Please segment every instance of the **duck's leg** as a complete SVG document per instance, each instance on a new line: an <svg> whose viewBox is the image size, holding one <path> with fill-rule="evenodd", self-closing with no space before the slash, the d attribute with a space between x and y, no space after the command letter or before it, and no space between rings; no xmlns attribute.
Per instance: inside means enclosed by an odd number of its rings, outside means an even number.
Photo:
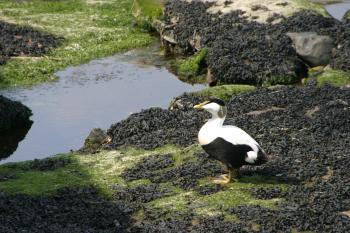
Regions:
<svg viewBox="0 0 350 233"><path fill-rule="evenodd" d="M228 165L224 163L222 163L224 168L224 171L225 173L219 176L220 178L227 179L229 177L229 173L230 169Z"/></svg>
<svg viewBox="0 0 350 233"><path fill-rule="evenodd" d="M230 175L230 180L233 182L237 182L240 177L239 168L231 168L229 173Z"/></svg>
<svg viewBox="0 0 350 233"><path fill-rule="evenodd" d="M230 182L231 178L231 169L225 164L223 164L225 168L224 170L228 173L227 174L223 174L219 176L219 178L213 180L214 183L217 184L226 184Z"/></svg>

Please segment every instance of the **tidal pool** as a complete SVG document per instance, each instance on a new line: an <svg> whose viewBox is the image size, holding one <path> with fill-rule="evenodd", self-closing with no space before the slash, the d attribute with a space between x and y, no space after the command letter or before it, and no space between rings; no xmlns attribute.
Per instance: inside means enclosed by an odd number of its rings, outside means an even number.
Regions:
<svg viewBox="0 0 350 233"><path fill-rule="evenodd" d="M14 88L0 91L1 94L12 99L20 101L31 109L34 114L31 118L33 124L24 140L20 142L16 151L6 159L2 160L0 164L46 157L59 153L63 153L78 149L82 146L91 129L96 127L107 129L112 124L125 118L130 114L151 107L158 107L167 108L172 98L186 92L197 91L204 88L203 84L192 85L181 81L164 67L164 57L160 54L158 45L144 49L140 49L92 61L82 65L65 69L56 73L59 78L57 81L40 85L30 88Z"/></svg>
<svg viewBox="0 0 350 233"><path fill-rule="evenodd" d="M329 14L333 17L339 20L343 20L342 19L345 13L349 10L350 10L350 1L348 0L341 3L340 3L325 5L325 7Z"/></svg>

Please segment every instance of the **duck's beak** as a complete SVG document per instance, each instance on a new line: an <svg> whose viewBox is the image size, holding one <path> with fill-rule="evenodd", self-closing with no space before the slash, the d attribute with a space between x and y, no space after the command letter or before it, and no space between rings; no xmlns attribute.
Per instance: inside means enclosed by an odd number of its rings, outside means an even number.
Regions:
<svg viewBox="0 0 350 233"><path fill-rule="evenodd" d="M206 102L203 102L194 106L194 109L203 109L203 106L209 103L209 101L204 101Z"/></svg>

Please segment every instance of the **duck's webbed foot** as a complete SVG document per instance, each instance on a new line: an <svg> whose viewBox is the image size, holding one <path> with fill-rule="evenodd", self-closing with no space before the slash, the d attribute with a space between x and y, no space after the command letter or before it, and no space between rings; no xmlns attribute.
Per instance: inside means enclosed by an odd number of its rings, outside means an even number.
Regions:
<svg viewBox="0 0 350 233"><path fill-rule="evenodd" d="M228 174L222 174L224 175L220 175L219 178L213 180L213 183L218 184L226 184L230 182L230 178Z"/></svg>
<svg viewBox="0 0 350 233"><path fill-rule="evenodd" d="M219 178L213 180L214 183L217 184L227 184L231 182L237 182L239 177L240 177L239 172L239 168L229 168L228 170L228 174L224 174L219 176Z"/></svg>

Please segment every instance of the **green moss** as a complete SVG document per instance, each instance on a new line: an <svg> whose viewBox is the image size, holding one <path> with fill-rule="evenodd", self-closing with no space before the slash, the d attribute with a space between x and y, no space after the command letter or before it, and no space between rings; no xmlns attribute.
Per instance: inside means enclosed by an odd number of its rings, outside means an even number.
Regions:
<svg viewBox="0 0 350 233"><path fill-rule="evenodd" d="M131 187L136 187L142 185L148 185L152 183L149 179L138 179L140 180L136 180L134 181L128 182L128 186Z"/></svg>
<svg viewBox="0 0 350 233"><path fill-rule="evenodd" d="M226 213L224 216L224 220L229 222L233 222L238 223L240 222L239 218L235 215L230 213Z"/></svg>
<svg viewBox="0 0 350 233"><path fill-rule="evenodd" d="M0 189L8 193L15 194L21 193L22 194L34 195L49 194L55 192L57 189L65 187L78 186L90 185L91 183L88 176L85 174L80 172L73 163L57 169L47 171L43 171L32 169L30 169L32 162L20 162L22 163L17 163L0 166L0 175L6 175L14 178L1 182L0 183Z"/></svg>
<svg viewBox="0 0 350 233"><path fill-rule="evenodd" d="M132 6L133 0L114 0L104 1L99 4L88 4L84 1L75 0L71 1L52 1L37 0L33 1L0 1L0 20L2 20L22 25L26 25L65 38L65 42L45 56L40 58L12 59L2 66L0 66L0 87L23 85L31 85L36 83L55 79L53 73L70 65L77 65L88 61L92 59L114 54L114 53L129 49L148 45L156 39L137 28L132 28L133 17L130 11Z"/></svg>
<svg viewBox="0 0 350 233"><path fill-rule="evenodd" d="M327 83L336 86L343 86L349 84L350 84L350 73L345 72L345 71L329 69L326 69L325 71L316 77L318 85L321 86L326 84Z"/></svg>
<svg viewBox="0 0 350 233"><path fill-rule="evenodd" d="M346 20L350 21L350 10L348 10L343 17L344 20Z"/></svg>
<svg viewBox="0 0 350 233"><path fill-rule="evenodd" d="M200 146L198 145L193 145L181 150L179 150L174 153L174 160L175 166L179 166L185 163L193 161L196 161L196 159L194 156L194 154L199 152L202 150Z"/></svg>
<svg viewBox="0 0 350 233"><path fill-rule="evenodd" d="M171 69L173 69L174 70L176 74L180 76L180 78L185 79L193 78L198 79L198 77L202 77L199 79L202 80L204 76L200 76L205 72L205 58L207 54L208 50L209 49L203 48L202 50L191 56L184 59L176 59L170 62Z"/></svg>
<svg viewBox="0 0 350 233"><path fill-rule="evenodd" d="M162 18L163 14L163 8L164 8L162 0L134 0L132 10L133 14L136 19L138 24L143 28L147 29L151 29L152 28L152 24L155 19L159 19Z"/></svg>
<svg viewBox="0 0 350 233"><path fill-rule="evenodd" d="M217 208L225 210L231 207L239 205L258 205L269 208L273 208L281 199L276 198L268 200L263 200L254 198L250 193L250 188L269 188L280 187L284 189L287 188L286 184L280 183L274 179L268 179L267 181L265 177L257 176L253 176L251 177L244 177L239 180L239 182L231 183L226 186L227 189L216 193L198 198L195 202L198 203L206 203L205 209L217 209ZM202 185L208 183L211 181L206 178L201 181Z"/></svg>
<svg viewBox="0 0 350 233"><path fill-rule="evenodd" d="M69 13L83 10L87 7L84 0L68 0L52 1L36 0L32 0L30 1L10 1L13 3L10 5L12 9L21 8L26 8L28 14L54 13Z"/></svg>
<svg viewBox="0 0 350 233"><path fill-rule="evenodd" d="M202 150L198 145L193 145L185 148L172 145L168 145L152 150L144 150L133 148L128 148L118 151L104 151L94 154L79 154L77 153L58 156L54 158L69 158L71 162L54 170L45 171L33 170L32 161L26 162L8 164L0 166L0 177L6 175L10 175L11 179L0 182L0 190L4 191L11 194L46 195L56 192L60 188L66 187L87 186L92 186L97 187L102 195L109 197L116 191L111 188L116 184L125 187L135 187L139 185L149 184L152 182L147 179L140 179L130 182L125 181L121 175L125 170L131 168L142 159L153 155L170 153L174 155L175 161L175 166L179 166L195 160L194 154ZM200 195L197 191L193 190L187 191L173 185L172 182L166 182L159 184L160 189L171 191L166 196L144 204L142 207L133 217L135 221L143 219L145 215L145 210L155 213L165 213L164 218L182 218L190 213L196 215L195 220L205 216L212 216L221 215L225 217L226 221L237 221L236 216L230 214L227 210L232 207L239 205L258 205L270 208L276 208L276 204L282 200L280 199L262 200L254 198L250 192L250 188L274 188L278 187L285 191L288 187L287 184L282 183L276 179L256 175L242 178L238 182L225 185L224 190L206 196ZM208 185L212 184L212 177L207 177L199 180L199 185Z"/></svg>
<svg viewBox="0 0 350 233"><path fill-rule="evenodd" d="M279 75L275 76L267 77L263 82L262 86L267 87L275 85L289 85L297 83L299 81L297 77L293 75L288 75L278 76Z"/></svg>
<svg viewBox="0 0 350 233"><path fill-rule="evenodd" d="M222 99L227 101L231 99L232 96L252 91L256 89L256 87L248 85L237 85L234 84L230 85L224 85L212 87L207 88L198 92L195 92L195 94L206 97L214 97Z"/></svg>
<svg viewBox="0 0 350 233"><path fill-rule="evenodd" d="M128 148L118 151L104 151L94 154L71 154L55 156L53 160L61 158L69 158L71 162L63 167L53 170L43 171L39 171L32 168L33 161L29 161L16 163L11 163L0 166L0 177L11 177L10 179L0 182L0 190L13 194L21 193L33 195L54 193L57 189L64 187L68 187L92 185L99 188L102 194L109 196L113 193L111 186L117 184L124 186L136 186L142 184L149 184L150 180L142 179L127 183L121 176L124 170L133 166L143 158L152 155L170 153L178 154L181 148L171 145L167 145L150 151L133 148Z"/></svg>
<svg viewBox="0 0 350 233"><path fill-rule="evenodd" d="M3 182L0 183L0 188L6 192L11 193L19 193L31 195L47 194L55 191L60 188L74 186L81 186L85 185L89 183L84 176L78 177L66 169L57 169L59 170L42 172L40 171L29 171L17 174L17 178L16 179Z"/></svg>
<svg viewBox="0 0 350 233"><path fill-rule="evenodd" d="M164 197L153 201L147 204L146 206L147 208L156 209L163 209L170 210L177 213L184 213L188 212L188 208L189 206L188 204L189 200L193 199L196 195L194 192L190 191L188 192L182 192L168 197Z"/></svg>

